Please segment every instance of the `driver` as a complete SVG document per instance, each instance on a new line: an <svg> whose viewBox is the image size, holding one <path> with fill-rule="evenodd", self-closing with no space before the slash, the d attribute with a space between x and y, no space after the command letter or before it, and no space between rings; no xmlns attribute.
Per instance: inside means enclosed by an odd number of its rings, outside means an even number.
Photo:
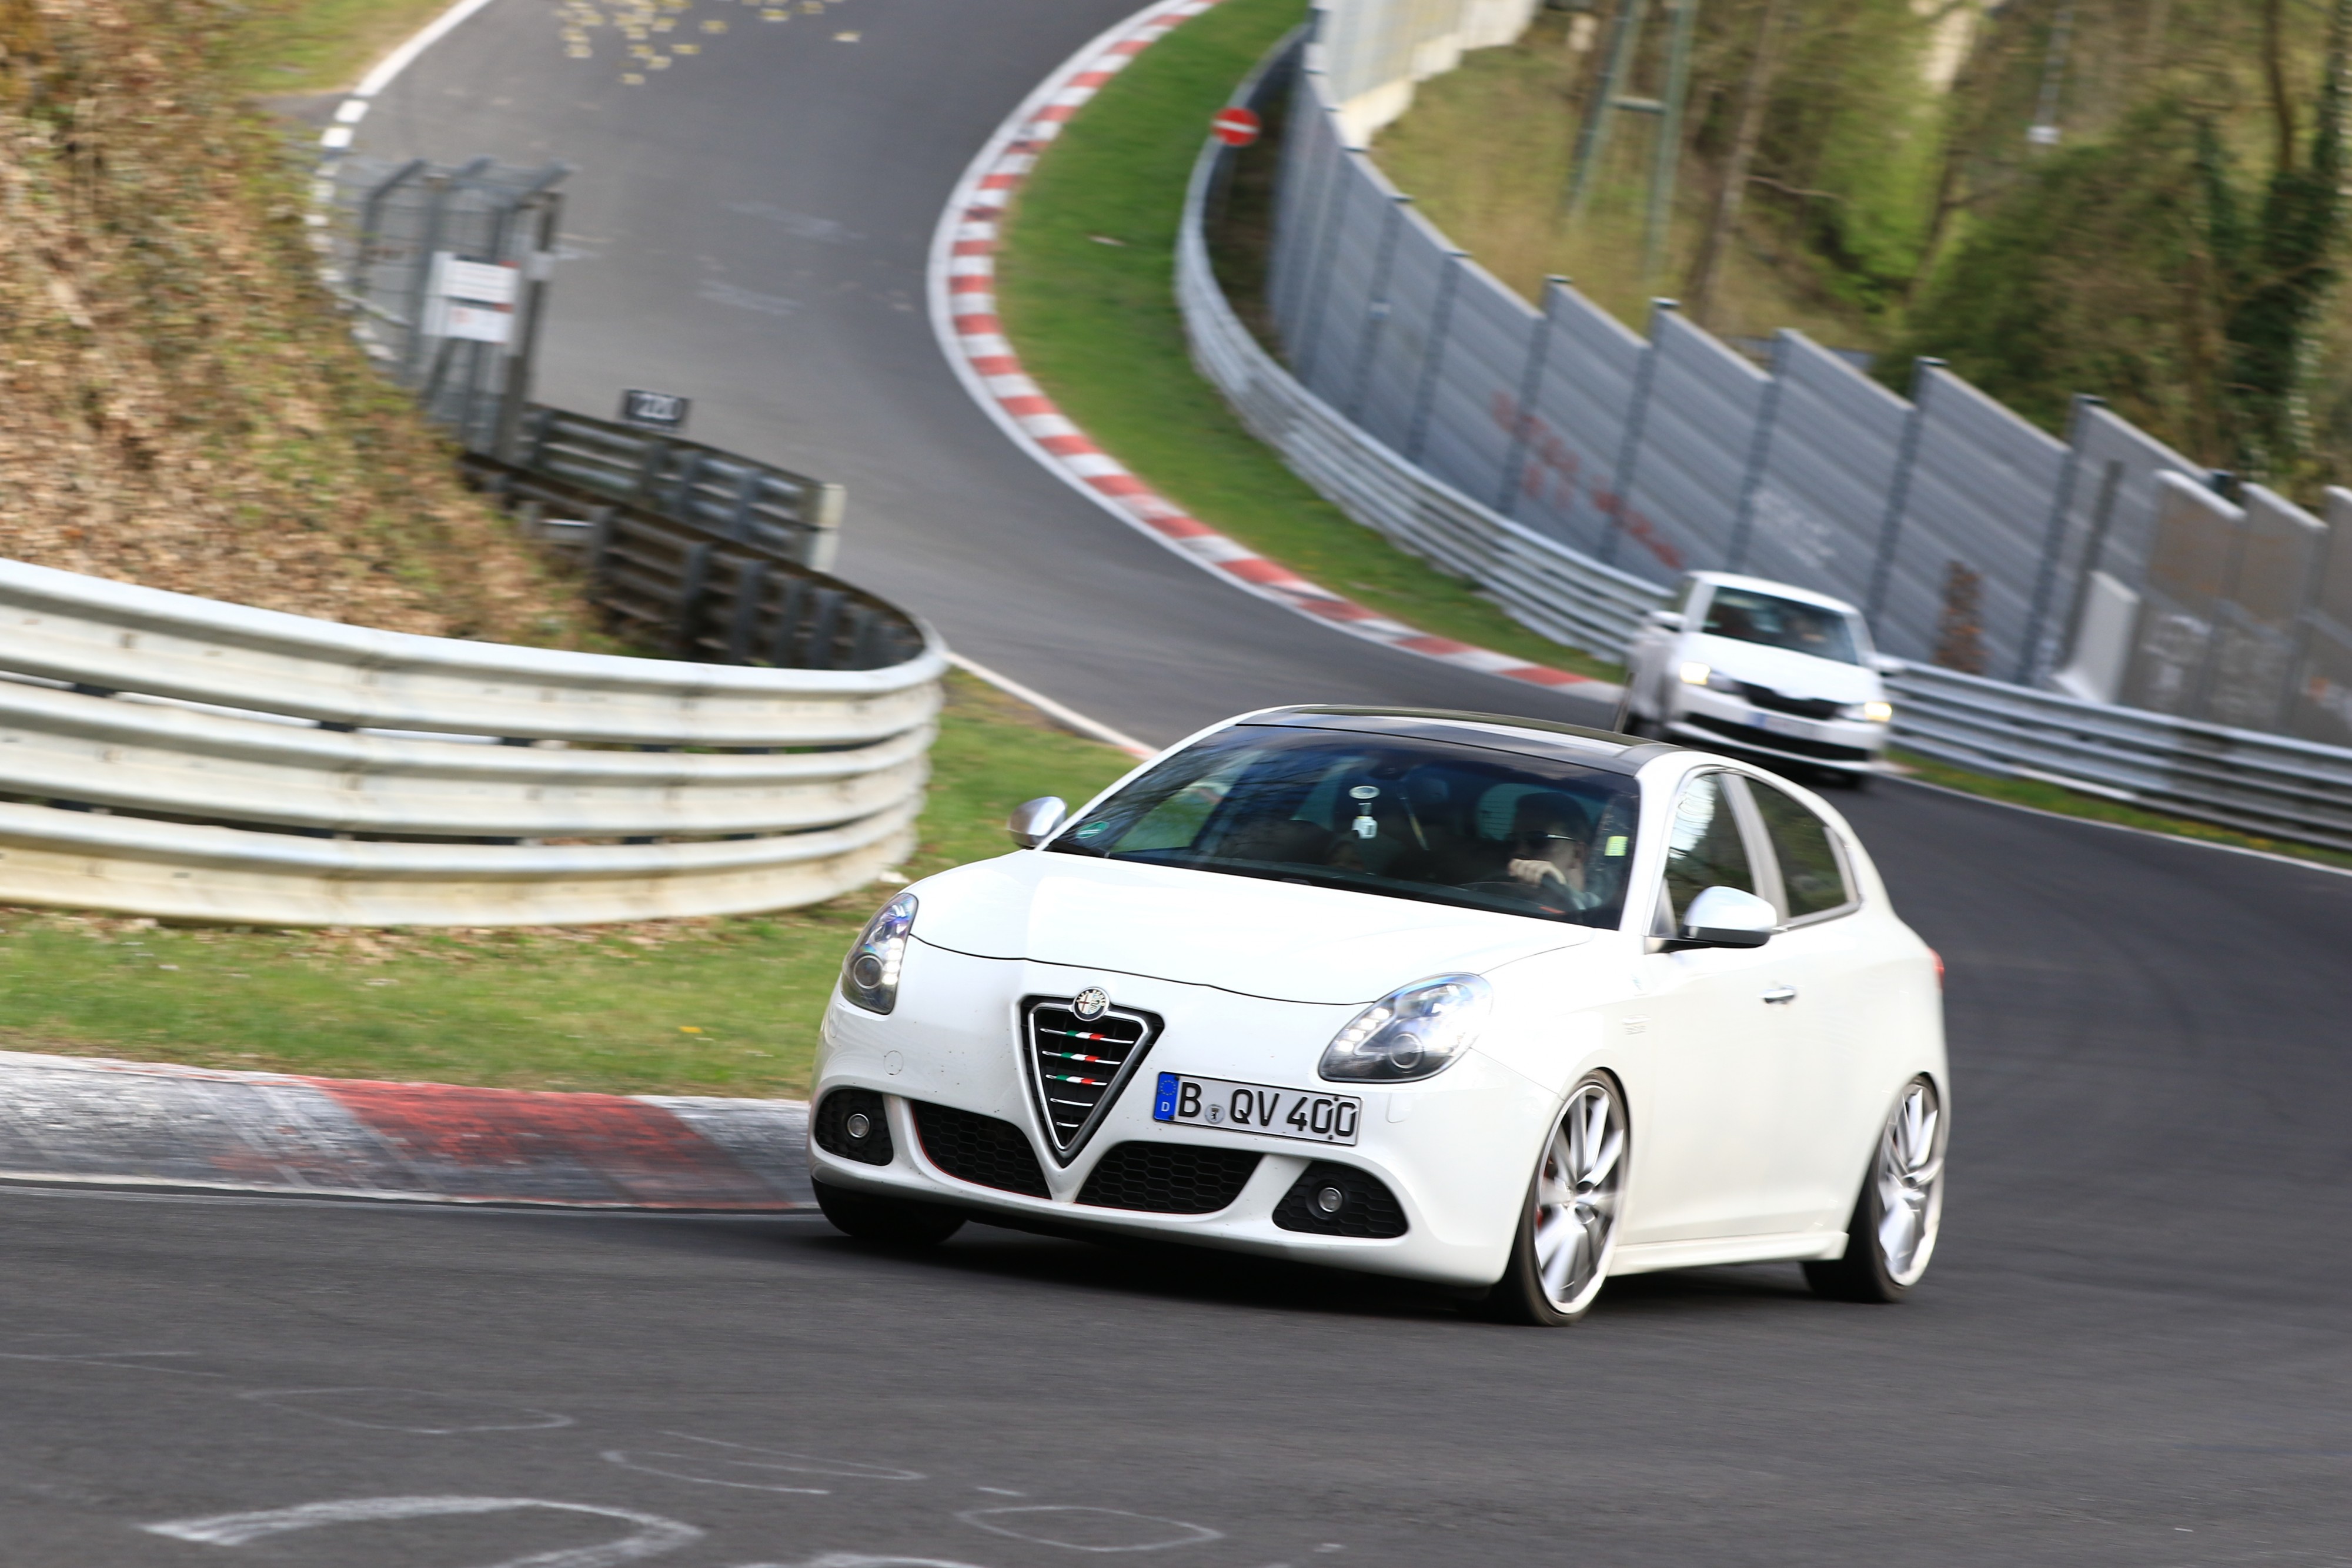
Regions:
<svg viewBox="0 0 2352 1568"><path fill-rule="evenodd" d="M1510 858L1505 870L1510 879L1538 892L1564 896L1571 908L1588 908L1594 897L1586 883L1590 833L1584 813L1577 802L1557 793L1534 793L1522 798L1515 809Z"/></svg>

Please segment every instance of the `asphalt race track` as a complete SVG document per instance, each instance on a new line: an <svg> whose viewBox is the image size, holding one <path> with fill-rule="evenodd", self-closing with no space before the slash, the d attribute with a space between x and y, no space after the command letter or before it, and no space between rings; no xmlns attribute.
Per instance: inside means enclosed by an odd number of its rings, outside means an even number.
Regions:
<svg viewBox="0 0 2352 1568"><path fill-rule="evenodd" d="M1095 1248L975 1227L917 1259L868 1250L814 1220L584 1216L0 1187L0 1563L11 1568L271 1564L367 1568L964 1564L991 1568L1143 1559L1157 1564L2330 1564L2352 1560L2352 1080L2344 954L2352 950L2352 879L1897 787L1843 800L1874 848L1901 910L1945 956L1958 1091L1949 1208L1935 1270L1905 1307L1832 1306L1806 1296L1792 1265L1621 1280L1571 1332L1496 1328L1418 1289L1181 1252ZM567 273L552 393L596 410L625 382L694 393L698 435L788 461L820 452L853 486L851 572L921 607L973 654L1148 737L1261 700L1358 695L1490 706L1540 695L1366 647L1249 601L1130 536L1035 470L963 402L920 317L919 263L936 205L971 148L1030 85L1120 6L1072 0L867 0L728 42L632 99L570 81L545 9L505 0L427 58L366 124L363 151L563 154L583 164L569 225L604 246ZM795 303L770 315L706 280ZM799 217L729 217L738 201Z"/></svg>

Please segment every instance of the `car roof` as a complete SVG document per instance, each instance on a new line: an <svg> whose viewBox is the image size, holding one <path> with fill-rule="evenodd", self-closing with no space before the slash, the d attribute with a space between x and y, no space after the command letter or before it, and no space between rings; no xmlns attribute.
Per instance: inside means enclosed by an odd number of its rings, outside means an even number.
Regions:
<svg viewBox="0 0 2352 1568"><path fill-rule="evenodd" d="M1566 760L1606 771L1632 776L1654 758L1688 749L1598 728L1528 717L1465 711L1340 705L1312 705L1259 711L1235 720L1236 726L1324 729L1436 740L1553 760Z"/></svg>
<svg viewBox="0 0 2352 1568"><path fill-rule="evenodd" d="M1692 572L1687 575L1694 580L1717 586L1727 586L1761 591L1860 617L1862 612L1856 606L1830 595L1788 583L1736 574L1711 570Z"/></svg>

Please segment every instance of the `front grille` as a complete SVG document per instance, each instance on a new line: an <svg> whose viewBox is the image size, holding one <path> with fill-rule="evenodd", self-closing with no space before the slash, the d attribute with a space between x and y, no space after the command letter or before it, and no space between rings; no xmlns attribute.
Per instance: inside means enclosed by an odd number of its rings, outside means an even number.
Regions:
<svg viewBox="0 0 2352 1568"><path fill-rule="evenodd" d="M1866 749L1760 730L1736 722L1694 714L1685 716L1681 722L1722 737L1727 743L1745 747L1829 761L1867 762L1872 755Z"/></svg>
<svg viewBox="0 0 2352 1568"><path fill-rule="evenodd" d="M817 1145L831 1155L877 1166L890 1165L895 1153L886 1117L883 1098L876 1092L861 1089L839 1089L826 1095L817 1107L812 1126ZM857 1130L851 1127L853 1118L864 1118Z"/></svg>
<svg viewBox="0 0 2352 1568"><path fill-rule="evenodd" d="M1078 1204L1160 1213L1207 1214L1225 1208L1237 1197L1262 1157L1257 1152L1177 1144L1127 1142L1112 1147L1091 1172L1077 1199Z"/></svg>
<svg viewBox="0 0 2352 1568"><path fill-rule="evenodd" d="M1286 1193L1273 1213L1276 1225L1286 1230L1362 1239L1386 1239L1403 1235L1409 1227L1401 1206L1384 1184L1366 1171L1339 1163L1319 1161L1309 1165ZM1328 1207L1330 1190L1339 1194L1337 1207Z"/></svg>
<svg viewBox="0 0 2352 1568"><path fill-rule="evenodd" d="M1759 707L1818 720L1839 718L1843 705L1833 701L1788 696L1771 688L1749 683L1741 683L1741 689L1748 701Z"/></svg>
<svg viewBox="0 0 2352 1568"><path fill-rule="evenodd" d="M977 1185L1038 1197L1049 1197L1045 1176L1024 1131L1009 1122L934 1103L909 1101L924 1155L933 1165L950 1176Z"/></svg>
<svg viewBox="0 0 2352 1568"><path fill-rule="evenodd" d="M1156 1015L1112 1008L1092 1021L1079 1019L1066 998L1030 998L1024 1002L1025 1060L1038 1112L1057 1161L1066 1166L1080 1150L1143 1060L1161 1026Z"/></svg>

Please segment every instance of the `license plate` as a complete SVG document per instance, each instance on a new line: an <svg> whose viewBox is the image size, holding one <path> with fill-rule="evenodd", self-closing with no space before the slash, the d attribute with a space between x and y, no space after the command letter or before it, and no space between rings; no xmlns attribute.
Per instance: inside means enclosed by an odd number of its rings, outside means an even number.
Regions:
<svg viewBox="0 0 2352 1568"><path fill-rule="evenodd" d="M1160 1072L1152 1116L1159 1122L1203 1126L1327 1144L1352 1145L1357 1143L1362 1102L1354 1096L1301 1091Z"/></svg>
<svg viewBox="0 0 2352 1568"><path fill-rule="evenodd" d="M1769 733L1801 737L1807 734L1807 727L1801 722L1786 716L1766 712L1756 712L1751 716L1751 726Z"/></svg>

